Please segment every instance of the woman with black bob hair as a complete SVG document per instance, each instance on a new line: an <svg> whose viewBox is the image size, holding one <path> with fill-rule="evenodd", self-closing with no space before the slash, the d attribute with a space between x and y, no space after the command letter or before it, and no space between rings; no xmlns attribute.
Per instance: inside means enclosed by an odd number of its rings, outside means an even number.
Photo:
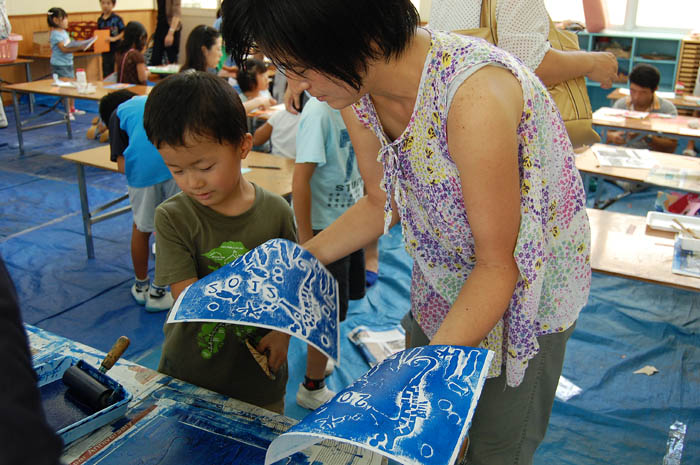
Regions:
<svg viewBox="0 0 700 465"><path fill-rule="evenodd" d="M212 27L205 25L198 25L190 32L185 46L186 56L185 61L180 71L191 69L202 71L216 72L216 68L222 56L222 41L220 32Z"/></svg>
<svg viewBox="0 0 700 465"><path fill-rule="evenodd" d="M254 45L287 74L290 83L342 112L368 193L334 223L303 245L325 264L366 246L400 220L406 248L414 260L411 293L410 345L442 344L485 347L495 353L469 433L466 464L528 464L545 435L568 340L590 288L590 232L582 181L575 167L573 151L558 110L541 81L516 58L482 40L418 27L419 16L410 0L225 0L223 4L223 35L226 48L239 63Z"/></svg>

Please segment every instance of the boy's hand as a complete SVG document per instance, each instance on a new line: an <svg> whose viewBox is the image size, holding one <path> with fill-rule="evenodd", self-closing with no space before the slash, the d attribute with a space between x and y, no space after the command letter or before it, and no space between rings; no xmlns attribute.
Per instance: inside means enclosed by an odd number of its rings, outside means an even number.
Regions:
<svg viewBox="0 0 700 465"><path fill-rule="evenodd" d="M267 355L269 367L273 373L278 371L287 358L290 335L277 331L271 331L261 339L256 348L259 352Z"/></svg>

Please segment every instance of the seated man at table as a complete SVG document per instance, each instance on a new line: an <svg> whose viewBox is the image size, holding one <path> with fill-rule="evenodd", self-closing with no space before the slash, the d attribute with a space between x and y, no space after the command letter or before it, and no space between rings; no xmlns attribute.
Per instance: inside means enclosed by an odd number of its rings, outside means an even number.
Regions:
<svg viewBox="0 0 700 465"><path fill-rule="evenodd" d="M629 75L630 95L617 100L613 107L617 109L623 109L642 112L659 113L677 116L678 112L674 104L669 101L659 97L655 93L660 81L660 74L656 67L642 63L635 66ZM635 133L624 131L608 131L607 143L671 153L675 151L677 143L675 139L649 135L641 136Z"/></svg>
<svg viewBox="0 0 700 465"><path fill-rule="evenodd" d="M246 158L252 147L252 136L247 130L246 113L239 97L226 81L209 73L189 71L171 76L156 85L147 100L144 116L144 126L150 140L155 145L182 191L158 206L155 219L157 251L156 260L156 280L169 284L175 299L190 285L268 240L278 238L297 241L293 213L286 200L246 180L241 174L241 161ZM284 413L284 396L288 376L286 359L290 336L282 332L232 324L189 322L164 325L165 338L158 370L163 373L228 396L280 413Z"/></svg>

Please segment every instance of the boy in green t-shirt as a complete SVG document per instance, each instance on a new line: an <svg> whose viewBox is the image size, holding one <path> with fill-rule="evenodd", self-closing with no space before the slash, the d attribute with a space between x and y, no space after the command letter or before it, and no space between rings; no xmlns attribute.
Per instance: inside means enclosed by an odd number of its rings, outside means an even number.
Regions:
<svg viewBox="0 0 700 465"><path fill-rule="evenodd" d="M158 84L150 94L145 107L144 124L149 140L157 147L182 192L165 201L157 208L155 220L157 249L156 262L156 281L170 285L174 300L190 284L272 238L282 238L297 241L292 209L283 198L249 182L241 175L241 160L247 156L252 146L252 137L247 131L246 113L236 92L222 79L207 73L189 71L169 77ZM289 335L279 332L223 323L178 323L164 325L165 339L158 371L203 387L283 414L285 389L288 376L286 363ZM265 354L274 379L264 372L246 345L246 339L260 354Z"/></svg>

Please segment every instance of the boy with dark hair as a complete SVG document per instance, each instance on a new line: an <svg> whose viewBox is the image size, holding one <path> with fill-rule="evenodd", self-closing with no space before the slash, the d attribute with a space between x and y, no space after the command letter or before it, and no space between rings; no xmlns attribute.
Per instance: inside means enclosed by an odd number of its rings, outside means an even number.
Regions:
<svg viewBox="0 0 700 465"><path fill-rule="evenodd" d="M296 232L291 207L283 198L249 182L241 175L241 163L252 147L252 136L247 132L246 113L236 93L224 80L204 72L187 71L167 78L156 85L147 100L144 118L144 126L150 140L158 149L183 192L160 205L156 211L157 251L156 261L157 279L170 284L174 299L189 285L270 239L281 238L296 241ZM284 396L287 379L286 355L290 336L281 332L221 323L178 323L164 325L165 337L159 371L200 386L280 413L284 412ZM268 377L245 345L247 341L267 358L274 380Z"/></svg>
<svg viewBox="0 0 700 465"><path fill-rule="evenodd" d="M126 173L129 197L133 215L131 243L131 253L135 276L135 281L131 288L132 297L149 312L159 312L167 310L172 306L173 300L165 285L156 285L157 279L149 283L148 270L150 234L155 230L154 220L156 207L162 202L180 191L156 149L149 141L143 127L143 116L146 96L135 96L128 88L107 95L100 100L99 110L102 121L108 121L111 154L110 159L118 163L119 171Z"/></svg>
<svg viewBox="0 0 700 465"><path fill-rule="evenodd" d="M673 103L660 97L655 94L660 81L660 74L657 68L648 64L642 63L635 66L629 74L629 85L630 95L617 100L613 108L653 113L662 113L677 116L678 112ZM637 134L623 131L609 131L607 139L608 143L638 148L667 152L671 153L675 151L677 141L669 138L648 135L641 137Z"/></svg>
<svg viewBox="0 0 700 465"><path fill-rule="evenodd" d="M100 4L102 13L97 20L97 25L98 29L107 29L111 32L108 40L110 43L109 51L102 53L102 61L103 79L114 72L114 54L116 47L118 41L122 39L125 26L122 18L112 11L116 5L116 0L100 0Z"/></svg>

